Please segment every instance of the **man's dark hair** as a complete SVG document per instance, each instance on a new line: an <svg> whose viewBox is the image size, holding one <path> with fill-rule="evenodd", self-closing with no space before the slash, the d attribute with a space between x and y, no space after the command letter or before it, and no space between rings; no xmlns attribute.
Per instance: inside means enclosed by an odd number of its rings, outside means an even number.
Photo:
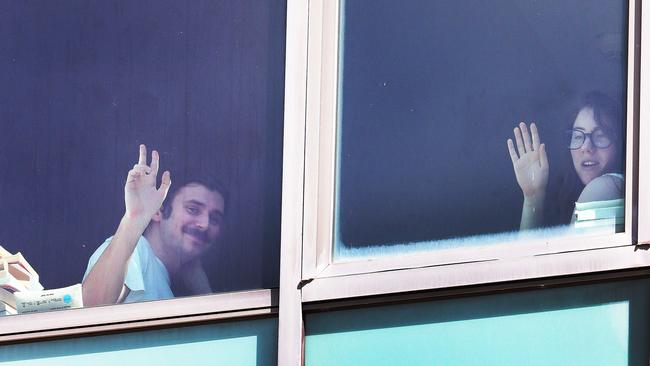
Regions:
<svg viewBox="0 0 650 366"><path fill-rule="evenodd" d="M166 219L169 218L172 212L172 204L175 197L180 190L187 185L196 184L202 185L211 191L215 191L222 195L224 203L224 216L227 211L229 196L228 191L221 181L213 177L187 177L180 179L175 179L172 175L172 184L168 193L161 207L162 218Z"/></svg>

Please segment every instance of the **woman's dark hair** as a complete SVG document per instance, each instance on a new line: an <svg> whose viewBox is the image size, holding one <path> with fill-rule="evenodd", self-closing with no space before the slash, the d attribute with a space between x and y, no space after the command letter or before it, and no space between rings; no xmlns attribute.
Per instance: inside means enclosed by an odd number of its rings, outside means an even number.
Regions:
<svg viewBox="0 0 650 366"><path fill-rule="evenodd" d="M604 173L624 173L623 168L622 149L624 145L624 125L621 104L600 91L594 91L585 95L571 119L567 129L571 130L579 112L586 108L592 109L596 124L614 139L613 145L615 149L615 158L610 166L605 166ZM574 204L585 186L579 178L575 170L568 148L563 163L562 171L557 188L556 193L549 196L551 200L548 213L561 222L570 223L574 208Z"/></svg>

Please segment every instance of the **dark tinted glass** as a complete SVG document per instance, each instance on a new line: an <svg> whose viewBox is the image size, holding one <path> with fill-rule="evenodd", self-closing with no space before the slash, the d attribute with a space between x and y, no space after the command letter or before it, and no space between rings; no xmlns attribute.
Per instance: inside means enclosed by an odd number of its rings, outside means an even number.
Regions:
<svg viewBox="0 0 650 366"><path fill-rule="evenodd" d="M74 1L3 2L0 6L0 145L0 203L0 244L12 253L19 250L40 275L40 282L47 289L80 283L92 254L107 237L113 235L125 210L124 187L128 172L138 160L138 144L160 151L161 170L171 170L172 186L203 176L220 181L229 195L218 241L199 258L214 292L273 287L278 286L282 157L285 1L164 1L146 2L117 0L96 2ZM169 271L175 296L187 294L181 282ZM209 224L221 219L211 214Z"/></svg>
<svg viewBox="0 0 650 366"><path fill-rule="evenodd" d="M374 255L384 251L406 251L423 246L430 249L516 240L521 225L523 195L515 175L506 141L511 138L517 150L514 130L523 120L529 132L534 121L548 161L543 216L534 227L539 236L559 235L557 228L572 226L576 202L586 184L606 173L618 191L589 201L613 201L596 207L622 211L624 165L628 2L607 0L497 1L429 1L347 0L342 6L339 91L340 129L338 160L337 253L344 255ZM592 112L581 119L612 132L615 143L597 162L571 156L564 132L577 126L578 113L585 108ZM619 215L606 226L613 231L621 231L622 219ZM584 132L592 132L592 124Z"/></svg>

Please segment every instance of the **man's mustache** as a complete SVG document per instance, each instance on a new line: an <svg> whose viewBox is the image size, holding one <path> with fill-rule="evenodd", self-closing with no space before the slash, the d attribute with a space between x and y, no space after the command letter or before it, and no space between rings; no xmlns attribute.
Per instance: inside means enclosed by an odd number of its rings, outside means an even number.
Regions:
<svg viewBox="0 0 650 366"><path fill-rule="evenodd" d="M201 230L196 228L187 226L183 226L182 228L182 232L186 234L190 235L203 242L207 242L208 240L207 236L207 232Z"/></svg>

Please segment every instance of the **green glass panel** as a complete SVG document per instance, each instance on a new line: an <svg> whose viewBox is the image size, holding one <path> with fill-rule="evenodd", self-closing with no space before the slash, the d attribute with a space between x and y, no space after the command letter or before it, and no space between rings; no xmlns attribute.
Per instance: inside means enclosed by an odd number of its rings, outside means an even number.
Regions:
<svg viewBox="0 0 650 366"><path fill-rule="evenodd" d="M419 303L311 314L306 316L306 362L308 366L327 365L528 365L647 365L648 281L637 281L515 293Z"/></svg>

